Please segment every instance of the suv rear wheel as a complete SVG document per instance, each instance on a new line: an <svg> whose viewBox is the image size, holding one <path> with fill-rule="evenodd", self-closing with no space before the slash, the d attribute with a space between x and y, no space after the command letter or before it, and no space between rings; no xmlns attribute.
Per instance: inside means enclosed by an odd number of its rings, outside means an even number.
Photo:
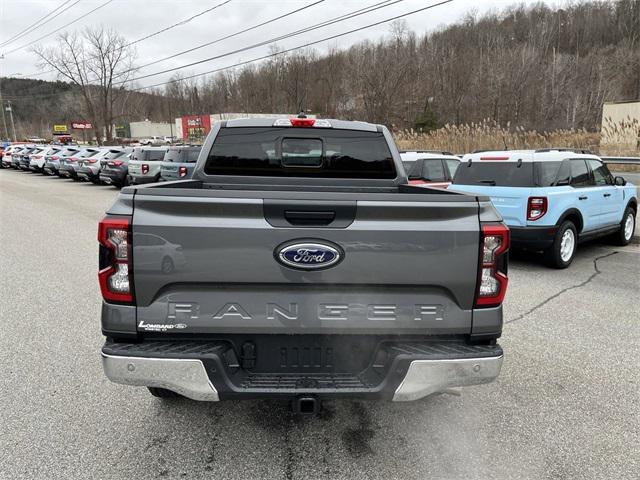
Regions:
<svg viewBox="0 0 640 480"><path fill-rule="evenodd" d="M545 251L545 258L549 266L559 269L567 268L571 263L574 257L578 241L578 236L576 228L573 222L567 220L562 223L557 232L554 239L553 245Z"/></svg>
<svg viewBox="0 0 640 480"><path fill-rule="evenodd" d="M623 246L627 245L631 240L633 236L635 229L635 212L631 207L627 207L624 214L621 222L619 231L614 234L613 236L616 244Z"/></svg>

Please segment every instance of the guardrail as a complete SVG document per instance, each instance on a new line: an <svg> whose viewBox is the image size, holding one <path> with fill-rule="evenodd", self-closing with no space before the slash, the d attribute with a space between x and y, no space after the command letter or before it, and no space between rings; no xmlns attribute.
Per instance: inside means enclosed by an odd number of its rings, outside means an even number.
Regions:
<svg viewBox="0 0 640 480"><path fill-rule="evenodd" d="M605 164L625 164L640 165L640 157L616 157L602 156L601 158Z"/></svg>

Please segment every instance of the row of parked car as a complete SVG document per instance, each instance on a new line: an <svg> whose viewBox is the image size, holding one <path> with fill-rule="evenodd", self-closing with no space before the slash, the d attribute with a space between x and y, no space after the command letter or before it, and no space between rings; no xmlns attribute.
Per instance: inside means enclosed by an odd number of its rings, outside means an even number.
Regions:
<svg viewBox="0 0 640 480"><path fill-rule="evenodd" d="M108 184L119 188L131 184L141 184L190 178L201 148L200 146L185 145L166 147L144 146L139 147L97 146L16 144L8 146L3 152L1 162L3 168L13 168L73 179L79 181L88 181L98 184Z"/></svg>

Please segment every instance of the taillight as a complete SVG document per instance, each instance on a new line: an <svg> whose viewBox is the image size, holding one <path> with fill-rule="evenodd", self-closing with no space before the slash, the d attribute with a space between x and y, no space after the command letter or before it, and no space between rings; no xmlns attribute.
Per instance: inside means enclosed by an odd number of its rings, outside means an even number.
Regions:
<svg viewBox="0 0 640 480"><path fill-rule="evenodd" d="M73 163L77 161L77 158L71 157L70 157L66 159L68 160L66 161Z"/></svg>
<svg viewBox="0 0 640 480"><path fill-rule="evenodd" d="M179 169L179 177L185 177L187 174L187 168L184 166L180 166Z"/></svg>
<svg viewBox="0 0 640 480"><path fill-rule="evenodd" d="M142 164L141 168L142 174L147 174L149 171L149 166L146 164Z"/></svg>
<svg viewBox="0 0 640 480"><path fill-rule="evenodd" d="M131 247L130 243L131 235L131 227L130 220L126 218L105 218L99 223L98 234L98 240L100 244L99 267L98 277L102 295L105 301L123 303L133 303L133 297Z"/></svg>
<svg viewBox="0 0 640 480"><path fill-rule="evenodd" d="M49 158L52 160L59 160L59 157L57 156L53 156Z"/></svg>
<svg viewBox="0 0 640 480"><path fill-rule="evenodd" d="M97 162L97 160L95 159L90 159L86 161L86 163L93 164Z"/></svg>
<svg viewBox="0 0 640 480"><path fill-rule="evenodd" d="M482 256L479 263L479 274L478 285L476 295L476 307L494 307L501 304L505 296L508 282L507 273L507 266L509 243L509 229L503 224L482 224Z"/></svg>
<svg viewBox="0 0 640 480"><path fill-rule="evenodd" d="M547 211L548 205L547 197L529 197L527 205L527 220L532 221L538 220L545 215Z"/></svg>
<svg viewBox="0 0 640 480"><path fill-rule="evenodd" d="M121 161L111 161L113 162L108 162L109 167L110 166L114 166L117 167L122 165L124 163Z"/></svg>

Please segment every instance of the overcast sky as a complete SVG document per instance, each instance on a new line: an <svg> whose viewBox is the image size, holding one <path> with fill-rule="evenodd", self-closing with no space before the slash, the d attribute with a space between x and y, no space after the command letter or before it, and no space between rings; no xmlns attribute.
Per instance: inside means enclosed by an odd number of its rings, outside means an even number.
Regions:
<svg viewBox="0 0 640 480"><path fill-rule="evenodd" d="M113 0L101 9L89 14L92 9L104 4L106 0L80 0L78 3L47 24L20 38L0 47L4 59L0 60L0 76L21 76L51 80L56 78L54 73L38 73L36 57L27 47L11 52L76 19L80 20L62 31L102 25L115 29L128 40L133 41L162 29L221 3L226 0ZM138 66L238 31L300 7L314 3L319 0L231 0L222 6L191 21L136 44ZM145 75L228 52L339 16L378 3L382 0L324 0L323 2L288 17L235 37L175 58L142 69L135 76ZM406 17L409 28L419 33L427 32L458 21L470 12L483 13L500 10L515 3L533 4L533 0L453 0L453 2ZM385 8L278 42L280 48L285 49L333 35L411 11L437 2L439 0L404 0ZM0 44L10 39L26 27L62 4L65 0L0 0ZM266 45L182 70L183 75L194 74L263 56L270 51ZM364 39L376 39L389 34L389 23L378 26L313 46L319 51L324 51L330 46L343 48ZM172 73L168 73L139 80L136 85L145 86L168 80ZM53 44L57 33L40 41L41 44ZM563 4L564 0L544 0L549 5ZM69 0L65 7L73 4L76 0Z"/></svg>

